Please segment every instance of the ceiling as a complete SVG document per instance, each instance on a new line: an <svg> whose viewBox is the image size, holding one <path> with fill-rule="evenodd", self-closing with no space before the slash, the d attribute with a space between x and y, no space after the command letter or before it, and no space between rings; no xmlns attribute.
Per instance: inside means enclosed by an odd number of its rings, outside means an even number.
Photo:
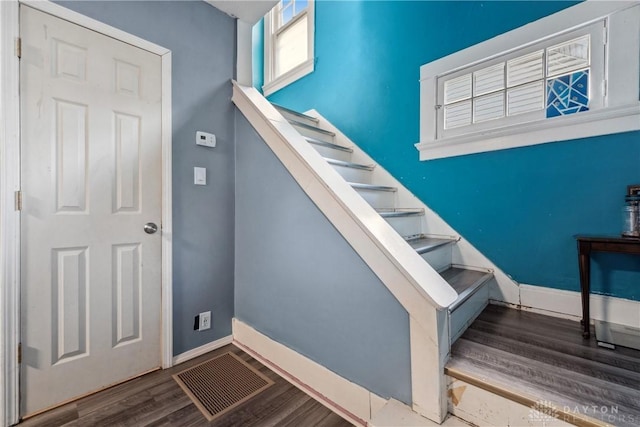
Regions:
<svg viewBox="0 0 640 427"><path fill-rule="evenodd" d="M204 1L231 16L239 19L250 24L254 24L260 20L274 5L278 3L278 0L204 0Z"/></svg>

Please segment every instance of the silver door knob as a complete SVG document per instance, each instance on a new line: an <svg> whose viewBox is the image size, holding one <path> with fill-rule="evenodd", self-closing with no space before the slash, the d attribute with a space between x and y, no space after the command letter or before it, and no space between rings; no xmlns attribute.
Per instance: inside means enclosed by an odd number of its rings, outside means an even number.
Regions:
<svg viewBox="0 0 640 427"><path fill-rule="evenodd" d="M144 225L144 231L148 234L153 234L157 232L158 228L158 226L154 223L150 222Z"/></svg>

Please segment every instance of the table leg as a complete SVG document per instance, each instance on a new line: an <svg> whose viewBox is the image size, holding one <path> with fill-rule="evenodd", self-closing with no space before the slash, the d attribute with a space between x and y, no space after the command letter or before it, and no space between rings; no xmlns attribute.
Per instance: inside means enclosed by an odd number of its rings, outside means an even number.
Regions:
<svg viewBox="0 0 640 427"><path fill-rule="evenodd" d="M583 338L588 339L590 336L590 262L590 244L581 242L579 244L579 262L580 282L582 305L582 316Z"/></svg>

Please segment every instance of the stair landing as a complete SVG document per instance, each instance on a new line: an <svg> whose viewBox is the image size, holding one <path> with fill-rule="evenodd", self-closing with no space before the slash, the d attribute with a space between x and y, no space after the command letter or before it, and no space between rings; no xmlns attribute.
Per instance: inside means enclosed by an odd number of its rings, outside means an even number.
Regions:
<svg viewBox="0 0 640 427"><path fill-rule="evenodd" d="M598 347L594 339L586 340L582 339L580 323L576 322L493 305L489 305L453 345L451 351L451 359L445 368L446 375L523 405L534 408L542 406L558 418L572 424L590 426L606 425L635 426L640 425L640 351L621 347L611 350Z"/></svg>

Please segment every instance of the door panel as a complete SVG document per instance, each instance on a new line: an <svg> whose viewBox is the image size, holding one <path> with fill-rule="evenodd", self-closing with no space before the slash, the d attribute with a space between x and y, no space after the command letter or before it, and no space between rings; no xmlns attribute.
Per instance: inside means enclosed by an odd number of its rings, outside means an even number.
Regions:
<svg viewBox="0 0 640 427"><path fill-rule="evenodd" d="M21 10L21 33L23 49L21 64L22 163L21 167L23 200L21 235L22 246L21 285L23 361L21 367L21 411L24 416L143 373L160 366L161 233L147 235L142 228L146 222L161 223L161 60L159 56L22 5Z"/></svg>

